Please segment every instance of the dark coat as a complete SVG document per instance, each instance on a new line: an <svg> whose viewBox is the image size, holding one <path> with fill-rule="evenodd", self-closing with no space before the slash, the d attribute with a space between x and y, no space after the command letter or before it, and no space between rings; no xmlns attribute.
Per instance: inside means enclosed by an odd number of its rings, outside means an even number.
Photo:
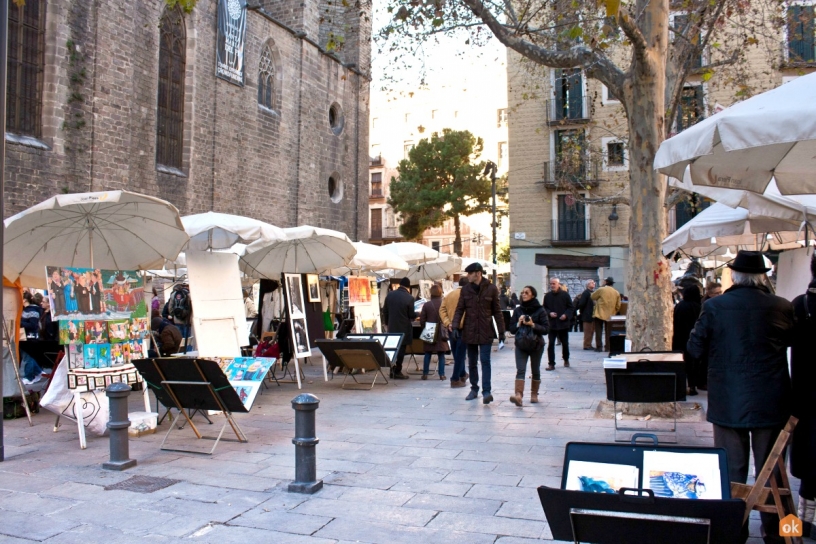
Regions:
<svg viewBox="0 0 816 544"><path fill-rule="evenodd" d="M533 299L525 303L523 302L515 308L512 316L510 320L509 331L515 335L518 331L518 321L522 315L530 316L533 322L533 330L542 337L541 347L547 343L543 341L543 336L548 334L549 328L547 315L543 306L539 303L537 299Z"/></svg>
<svg viewBox="0 0 816 544"><path fill-rule="evenodd" d="M40 326L40 320L43 313L43 307L33 303L24 307L22 311L20 324L24 328L27 335L34 336L38 334Z"/></svg>
<svg viewBox="0 0 816 544"><path fill-rule="evenodd" d="M560 290L556 292L548 291L544 297L543 306L547 315L549 319L549 328L551 331L566 330L570 329L570 322L574 310L572 300L567 291ZM552 312L557 314L556 319L548 316ZM559 320L562 315L566 316L566 320Z"/></svg>
<svg viewBox="0 0 816 544"><path fill-rule="evenodd" d="M491 283L485 277L478 286L472 283L462 287L461 293L454 317L452 321L454 325L460 323L464 315L464 324L462 328L462 340L467 344L492 344L495 335L493 322L495 322L500 338L504 337L504 321L499 304L499 292L496 286Z"/></svg>
<svg viewBox="0 0 816 544"><path fill-rule="evenodd" d="M696 359L708 355L708 393L709 405L707 421L721 426L733 428L766 428L784 425L791 413L791 388L786 352L792 341L794 322L793 306L786 299L770 294L766 288L734 285L722 295L706 302L700 316L691 333L687 346L687 353Z"/></svg>
<svg viewBox="0 0 816 544"><path fill-rule="evenodd" d="M423 342L423 351L427 353L447 352L449 348L446 335L441 332L443 328L439 314L442 301L441 297L432 298L424 304L420 313L420 326L424 329L426 323L437 323L438 329L437 338L437 342L433 344Z"/></svg>
<svg viewBox="0 0 816 544"><path fill-rule="evenodd" d="M807 301L810 317L805 307L805 294L792 300L796 319L796 324L791 353L791 376L793 395L793 414L799 421L794 431L791 449L791 473L799 479L816 479L816 386L816 359L814 355L813 340L816 336L816 294L807 295Z"/></svg>
<svg viewBox="0 0 816 544"><path fill-rule="evenodd" d="M591 298L592 290L591 292L587 287L580 296L578 301L577 308L580 312L581 322L593 322L594 301Z"/></svg>
<svg viewBox="0 0 816 544"><path fill-rule="evenodd" d="M683 289L683 299L674 307L673 316L673 324L672 351L681 351L686 352L686 347L689 337L696 322L700 315L702 306L699 288L694 284Z"/></svg>
<svg viewBox="0 0 816 544"><path fill-rule="evenodd" d="M413 329L412 322L416 317L416 313L414 309L414 300L410 293L405 289L401 287L399 289L390 292L386 297L383 308L383 319L387 325L389 333L403 333L405 336L403 341L407 344L410 344L413 338Z"/></svg>
<svg viewBox="0 0 816 544"><path fill-rule="evenodd" d="M165 319L163 319L160 327L154 332L158 332L159 351L162 356L170 356L178 352L182 341L182 336L180 330L176 326Z"/></svg>

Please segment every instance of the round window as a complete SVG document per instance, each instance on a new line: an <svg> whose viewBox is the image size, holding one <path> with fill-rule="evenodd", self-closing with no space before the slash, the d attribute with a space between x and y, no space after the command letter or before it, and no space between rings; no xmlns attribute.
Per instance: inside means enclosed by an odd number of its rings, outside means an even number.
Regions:
<svg viewBox="0 0 816 544"><path fill-rule="evenodd" d="M340 180L339 174L335 172L329 177L328 182L328 190L330 198L332 202L337 203L341 201L343 196L343 189L342 184Z"/></svg>
<svg viewBox="0 0 816 544"><path fill-rule="evenodd" d="M344 118L343 114L342 109L338 103L334 103L330 106L329 113L329 121L330 127L332 131L336 136L342 133L344 126Z"/></svg>

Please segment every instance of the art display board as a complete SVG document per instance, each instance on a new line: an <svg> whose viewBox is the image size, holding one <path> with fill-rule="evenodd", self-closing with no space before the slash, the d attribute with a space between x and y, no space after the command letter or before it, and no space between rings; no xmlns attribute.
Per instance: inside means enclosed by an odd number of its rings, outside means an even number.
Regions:
<svg viewBox="0 0 816 544"><path fill-rule="evenodd" d="M350 334L346 335L345 340L376 340L382 345L388 358L389 362L393 362L394 359L399 350L400 346L403 341L404 333L376 333L374 334Z"/></svg>
<svg viewBox="0 0 816 544"><path fill-rule="evenodd" d="M311 356L311 348L309 340L305 309L306 300L304 297L302 286L302 274L284 274L285 291L287 304L292 342L296 358L305 358Z"/></svg>
<svg viewBox="0 0 816 544"><path fill-rule="evenodd" d="M276 358L252 357L239 357L237 358L212 358L217 363L235 390L246 409L250 410L257 395L269 370L276 362Z"/></svg>
<svg viewBox="0 0 816 544"><path fill-rule="evenodd" d="M382 376L385 382L389 382L382 369L391 367L390 361L383 348L382 342L369 339L356 339L352 340L344 339L317 339L316 344L323 355L324 363L324 372L329 365L347 369L341 387L346 390L346 381L350 375L355 384L366 386L370 390L374 385L378 376ZM353 370L368 370L374 372L374 379L368 383L361 383L353 374Z"/></svg>
<svg viewBox="0 0 816 544"><path fill-rule="evenodd" d="M805 247L799 249L784 251L779 254L776 272L777 276L776 287L776 295L780 296L790 301L806 292L811 278L810 265L811 257L814 251L814 247Z"/></svg>
<svg viewBox="0 0 816 544"><path fill-rule="evenodd" d="M48 297L51 306L52 320L100 320L129 319L133 317L148 318L144 289L144 276L140 271L128 270L108 270L89 268L47 266L45 270Z"/></svg>
<svg viewBox="0 0 816 544"><path fill-rule="evenodd" d="M372 277L360 277L355 278L362 287L362 283L368 283L368 302L359 301L354 306L355 332L359 334L365 334L382 333L381 315L379 303L379 291L377 285L376 278Z"/></svg>
<svg viewBox="0 0 816 544"><path fill-rule="evenodd" d="M190 250L185 253L193 312L192 321L196 346L200 356L213 357L226 356L241 357L241 346L250 345L246 324L245 310L237 255L223 252L207 252Z"/></svg>

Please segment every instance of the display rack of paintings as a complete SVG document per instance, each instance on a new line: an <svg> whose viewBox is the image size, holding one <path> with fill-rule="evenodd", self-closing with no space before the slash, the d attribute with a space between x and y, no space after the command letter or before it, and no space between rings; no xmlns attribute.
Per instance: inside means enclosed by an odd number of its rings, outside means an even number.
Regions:
<svg viewBox="0 0 816 544"><path fill-rule="evenodd" d="M276 358L252 357L242 357L238 358L217 358L211 359L216 361L237 393L246 409L250 410L255 398L263 385L263 381L270 369L276 362Z"/></svg>

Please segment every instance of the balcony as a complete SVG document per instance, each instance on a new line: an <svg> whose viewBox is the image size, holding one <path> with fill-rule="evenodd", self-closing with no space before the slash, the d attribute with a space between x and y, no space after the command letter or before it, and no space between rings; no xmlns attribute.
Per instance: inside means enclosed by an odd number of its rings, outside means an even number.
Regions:
<svg viewBox="0 0 816 544"><path fill-rule="evenodd" d="M383 162L381 154L374 157L370 157L370 167L381 167L383 164Z"/></svg>
<svg viewBox="0 0 816 544"><path fill-rule="evenodd" d="M563 189L575 187L586 189L597 188L601 181L601 160L587 160L575 166L548 162L544 163L542 175L542 180L538 182L549 189Z"/></svg>
<svg viewBox="0 0 816 544"><path fill-rule="evenodd" d="M374 228L371 229L370 240L371 242L378 241L388 241L388 242L401 240L402 238L399 232L399 227L396 226L392 227L383 227L378 229Z"/></svg>
<svg viewBox="0 0 816 544"><path fill-rule="evenodd" d="M590 245L590 223L589 218L578 218L576 219L556 219L552 220L552 244L563 246L579 246Z"/></svg>
<svg viewBox="0 0 816 544"><path fill-rule="evenodd" d="M590 119L590 106L586 96L570 96L563 98L558 98L547 100L547 121L549 125L559 125L582 124L588 123Z"/></svg>

